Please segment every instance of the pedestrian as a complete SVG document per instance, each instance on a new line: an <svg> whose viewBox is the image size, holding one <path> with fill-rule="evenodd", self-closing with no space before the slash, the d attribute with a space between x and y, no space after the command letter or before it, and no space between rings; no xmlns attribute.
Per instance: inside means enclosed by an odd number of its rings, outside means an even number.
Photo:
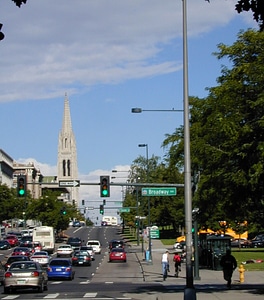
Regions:
<svg viewBox="0 0 264 300"><path fill-rule="evenodd" d="M167 277L167 272L169 272L169 252L167 249L162 255L162 261L161 259L162 267L163 281L165 281Z"/></svg>
<svg viewBox="0 0 264 300"><path fill-rule="evenodd" d="M233 272L237 267L237 262L234 256L232 255L231 254L231 250L229 249L227 249L225 255L223 255L220 261L220 265L222 266L223 270L223 276L224 278L227 282L227 287L230 288L231 288L231 284Z"/></svg>
<svg viewBox="0 0 264 300"><path fill-rule="evenodd" d="M176 252L174 255L173 260L175 264L175 277L178 277L178 275L181 270L181 255L180 257L179 253Z"/></svg>

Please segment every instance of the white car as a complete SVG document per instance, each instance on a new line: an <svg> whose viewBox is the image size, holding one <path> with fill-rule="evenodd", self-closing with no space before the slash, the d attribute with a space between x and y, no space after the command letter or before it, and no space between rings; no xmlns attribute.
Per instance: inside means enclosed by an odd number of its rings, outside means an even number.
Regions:
<svg viewBox="0 0 264 300"><path fill-rule="evenodd" d="M95 253L96 254L101 254L101 245L99 241L97 240L88 240L86 244L86 246L92 246Z"/></svg>
<svg viewBox="0 0 264 300"><path fill-rule="evenodd" d="M31 260L39 263L43 266L47 266L48 265L51 258L50 257L48 253L49 252L43 251L37 251L39 252L35 252L30 258Z"/></svg>
<svg viewBox="0 0 264 300"><path fill-rule="evenodd" d="M59 245L57 249L57 257L66 256L67 256L71 257L74 251L72 247L70 246L72 245L64 244L63 245Z"/></svg>

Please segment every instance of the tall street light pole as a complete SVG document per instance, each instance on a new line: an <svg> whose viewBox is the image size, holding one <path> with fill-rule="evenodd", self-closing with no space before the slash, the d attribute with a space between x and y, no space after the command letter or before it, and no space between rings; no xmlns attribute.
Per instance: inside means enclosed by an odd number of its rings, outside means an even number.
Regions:
<svg viewBox="0 0 264 300"><path fill-rule="evenodd" d="M149 259L150 263L152 260L152 256L151 241L151 231L150 226L151 228L150 213L150 197L148 197L148 219L149 235ZM147 183L149 180L149 166L148 149L148 144L139 144L138 147L145 147L146 149L146 153L147 169Z"/></svg>
<svg viewBox="0 0 264 300"><path fill-rule="evenodd" d="M185 218L186 242L186 286L184 292L184 300L196 300L196 292L193 283L192 257L192 200L191 177L191 168L190 145L189 103L188 80L188 61L187 38L187 0L182 0L183 6L183 80L184 120L184 176Z"/></svg>

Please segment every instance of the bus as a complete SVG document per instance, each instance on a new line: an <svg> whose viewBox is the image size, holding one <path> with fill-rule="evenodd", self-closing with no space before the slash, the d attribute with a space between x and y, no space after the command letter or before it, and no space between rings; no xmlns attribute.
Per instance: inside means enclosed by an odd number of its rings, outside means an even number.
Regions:
<svg viewBox="0 0 264 300"><path fill-rule="evenodd" d="M103 216L102 221L102 222L106 222L107 226L117 226L118 222L117 224L117 217L111 216Z"/></svg>
<svg viewBox="0 0 264 300"><path fill-rule="evenodd" d="M54 228L49 226L38 226L40 227L35 227L33 230L33 241L40 242L43 248L42 249L47 252L52 254L54 252L55 248L55 239Z"/></svg>

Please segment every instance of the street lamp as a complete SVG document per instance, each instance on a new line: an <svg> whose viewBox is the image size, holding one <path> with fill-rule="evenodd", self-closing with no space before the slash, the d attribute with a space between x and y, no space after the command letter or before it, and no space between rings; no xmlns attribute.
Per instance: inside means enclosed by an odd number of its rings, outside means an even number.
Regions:
<svg viewBox="0 0 264 300"><path fill-rule="evenodd" d="M151 227L150 214L150 197L148 197L148 219L149 235L149 261L152 261L152 257L151 244L151 230L150 225ZM146 148L146 152L147 168L147 183L149 180L149 166L148 149L148 144L138 144L138 147L144 147Z"/></svg>
<svg viewBox="0 0 264 300"><path fill-rule="evenodd" d="M170 110L151 110L153 109L148 110L140 108L132 108L131 111L133 113L141 113L145 111L154 112L183 112L183 110L177 110L179 109L175 110L174 108Z"/></svg>

